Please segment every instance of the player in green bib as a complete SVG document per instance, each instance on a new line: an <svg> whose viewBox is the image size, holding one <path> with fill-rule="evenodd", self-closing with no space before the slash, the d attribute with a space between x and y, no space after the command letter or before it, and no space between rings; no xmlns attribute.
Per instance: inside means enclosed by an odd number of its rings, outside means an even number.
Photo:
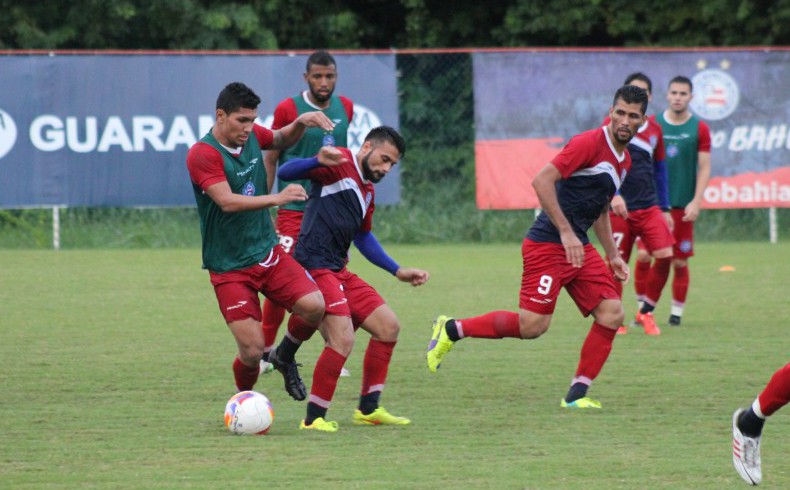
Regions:
<svg viewBox="0 0 790 490"><path fill-rule="evenodd" d="M691 80L683 76L677 76L670 81L667 96L669 108L655 118L662 128L666 151L669 195L675 242L672 262L673 274L671 312L668 324L679 327L684 310L690 279L688 260L694 253L693 240L694 224L700 213L704 192L710 176L710 161L711 139L709 126L688 110L693 88ZM649 262L649 255L640 250L637 260L641 263ZM637 266L636 274L640 274L644 267Z"/></svg>
<svg viewBox="0 0 790 490"><path fill-rule="evenodd" d="M260 99L254 92L242 83L231 83L220 92L216 105L216 121L210 132L189 149L187 163L200 219L203 267L207 269L223 316L238 345L238 354L232 364L237 391L251 390L257 380L264 343L260 327L261 315L259 292L294 313L294 317L316 328L324 313L324 300L316 285L300 265L279 247L267 208L307 199L305 188L295 184L287 186L280 192L270 195L267 189L267 177L261 150L287 148L301 137L306 127L316 127L331 131L333 124L323 113L303 114L291 124L275 131L254 124ZM287 392L305 391L294 359L284 358L278 369L284 375Z"/></svg>
<svg viewBox="0 0 790 490"><path fill-rule="evenodd" d="M278 166L292 159L310 158L316 155L323 146L347 147L347 134L353 115L353 102L348 98L334 94L337 77L337 66L333 57L327 51L317 51L308 56L304 78L308 88L299 94L281 101L275 109L272 129L276 130L286 126L305 113L321 112L335 124L333 131L326 131L319 127L308 128L297 143L285 150L268 150L264 157L269 177L268 187L272 188ZM281 245L286 253L294 254L305 207L305 201L294 201L277 208L277 231ZM272 368L268 362L269 352L273 349L279 327L284 317L285 311L270 301L264 301L262 316L262 328L266 346L261 364L261 373L269 372ZM285 347L297 349L299 344L311 336L313 331L298 332L298 330L284 337ZM289 181L277 180L278 188L282 192L289 184L296 183L310 191L310 180ZM349 375L344 367L342 375Z"/></svg>

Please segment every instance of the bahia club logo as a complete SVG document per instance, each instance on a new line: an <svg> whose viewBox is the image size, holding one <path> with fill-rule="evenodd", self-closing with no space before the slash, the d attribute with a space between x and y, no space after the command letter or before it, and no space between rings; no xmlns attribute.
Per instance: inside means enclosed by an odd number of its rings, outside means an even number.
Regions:
<svg viewBox="0 0 790 490"><path fill-rule="evenodd" d="M17 134L17 128L15 122L7 112L1 109L0 110L0 159L10 152L16 142Z"/></svg>
<svg viewBox="0 0 790 490"><path fill-rule="evenodd" d="M718 69L704 69L696 74L692 79L694 95L690 103L691 108L694 113L707 120L721 120L731 115L738 106L740 95L739 87L735 79L725 71ZM723 62L721 66L730 66Z"/></svg>

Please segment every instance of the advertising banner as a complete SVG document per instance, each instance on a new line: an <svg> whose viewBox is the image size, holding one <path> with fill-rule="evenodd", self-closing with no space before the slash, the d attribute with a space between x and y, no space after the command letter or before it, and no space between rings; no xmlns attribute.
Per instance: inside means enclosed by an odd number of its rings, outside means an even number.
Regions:
<svg viewBox="0 0 790 490"><path fill-rule="evenodd" d="M250 86L263 100L258 110L260 123L269 124L278 101L298 94L307 87L303 77L307 55L270 54L102 54L30 55L20 54L0 57L0 169L0 208L55 206L195 206L185 159L188 148L208 132L213 124L216 98L224 86L237 80ZM355 101L355 114L349 130L349 147L358 149L369 129L381 124L399 127L395 57L390 54L336 54L338 69L337 93ZM397 203L400 198L400 180L397 166L377 187L377 204Z"/></svg>
<svg viewBox="0 0 790 490"><path fill-rule="evenodd" d="M476 142L477 204L480 209L516 209L540 207L531 185L534 176L574 134L599 126L611 107L613 94L630 73L642 72L652 79L654 92L647 114L659 113L667 109L666 94L669 81L679 75L691 78L693 85L692 112L709 125L712 139L710 182L705 192L703 207L710 208L790 207L790 83L790 50L737 50L699 51L537 51L483 52L473 54Z"/></svg>

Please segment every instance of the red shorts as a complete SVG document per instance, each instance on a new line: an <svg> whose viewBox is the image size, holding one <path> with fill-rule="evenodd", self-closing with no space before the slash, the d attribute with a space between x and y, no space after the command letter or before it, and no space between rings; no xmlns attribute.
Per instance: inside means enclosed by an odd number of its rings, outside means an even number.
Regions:
<svg viewBox="0 0 790 490"><path fill-rule="evenodd" d="M675 244L673 250L673 254L674 258L688 258L694 255L693 243L694 229L694 221L682 221L685 209L681 208L672 208L671 213L674 223L674 228L673 232L675 240Z"/></svg>
<svg viewBox="0 0 790 490"><path fill-rule="evenodd" d="M290 255L294 253L304 213L300 211L288 210L278 210L277 217L277 232L279 236L280 244L285 252Z"/></svg>
<svg viewBox="0 0 790 490"><path fill-rule="evenodd" d="M285 253L279 245L274 247L270 255L263 261L245 269L219 273L210 272L210 278L223 316L227 322L238 321L252 318L261 321L261 308L258 293L261 293L278 305L290 311L297 300L308 294L318 291L318 287L310 276L295 259Z"/></svg>
<svg viewBox="0 0 790 490"><path fill-rule="evenodd" d="M565 288L583 315L587 316L605 299L621 299L615 288L613 275L596 249L589 243L583 247L585 252L583 267L579 268L574 267L567 261L564 247L557 243L540 243L525 239L522 246L523 268L519 307L538 314L547 315L553 314L561 288Z"/></svg>
<svg viewBox="0 0 790 490"><path fill-rule="evenodd" d="M314 269L310 271L324 297L326 314L330 315L350 317L356 330L374 310L385 303L383 299L374 288L356 275L344 268L337 272L327 269Z"/></svg>
<svg viewBox="0 0 790 490"><path fill-rule="evenodd" d="M629 261L634 242L639 236L643 248L651 252L670 247L675 243L672 233L660 209L656 205L646 209L630 211L626 220L609 212L613 235L619 251L625 262Z"/></svg>

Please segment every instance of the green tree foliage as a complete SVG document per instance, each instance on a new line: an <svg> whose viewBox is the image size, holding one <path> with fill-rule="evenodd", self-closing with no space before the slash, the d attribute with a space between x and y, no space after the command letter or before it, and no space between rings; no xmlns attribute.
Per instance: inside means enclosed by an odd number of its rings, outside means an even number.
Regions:
<svg viewBox="0 0 790 490"><path fill-rule="evenodd" d="M525 46L699 46L776 45L790 44L790 0L708 0L694 3L683 0L644 3L621 0L568 0L562 3L533 0L495 0L459 3L442 0L258 0L229 2L221 0L68 0L36 1L0 0L3 21L0 25L0 49L274 49L360 49Z"/></svg>

